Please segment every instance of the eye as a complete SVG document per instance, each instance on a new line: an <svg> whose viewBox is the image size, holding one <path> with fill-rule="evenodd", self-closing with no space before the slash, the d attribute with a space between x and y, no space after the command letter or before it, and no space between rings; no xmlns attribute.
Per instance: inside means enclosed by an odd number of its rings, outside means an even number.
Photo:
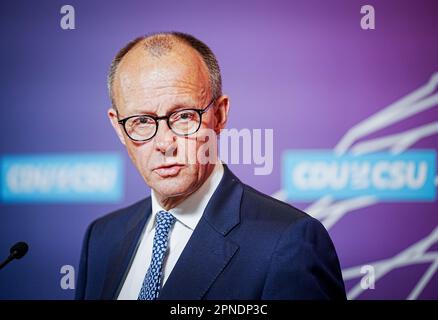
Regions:
<svg viewBox="0 0 438 320"><path fill-rule="evenodd" d="M172 121L186 121L193 120L195 116L193 111L182 111L175 114L173 118L172 116Z"/></svg>
<svg viewBox="0 0 438 320"><path fill-rule="evenodd" d="M141 124L145 124L150 123L151 119L146 117L142 117L138 118L139 123Z"/></svg>
<svg viewBox="0 0 438 320"><path fill-rule="evenodd" d="M181 119L187 119L191 118L192 114L187 112L183 113L181 113L180 116Z"/></svg>
<svg viewBox="0 0 438 320"><path fill-rule="evenodd" d="M136 119L138 120L136 122L139 124L153 124L154 122L155 121L151 118L146 116L142 116Z"/></svg>

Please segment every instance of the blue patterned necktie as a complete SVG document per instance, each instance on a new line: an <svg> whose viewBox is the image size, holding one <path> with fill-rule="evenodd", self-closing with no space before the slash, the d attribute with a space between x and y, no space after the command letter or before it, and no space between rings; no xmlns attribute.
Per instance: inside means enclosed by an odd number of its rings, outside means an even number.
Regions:
<svg viewBox="0 0 438 320"><path fill-rule="evenodd" d="M160 289L163 271L162 267L165 256L166 256L168 243L168 237L170 230L176 219L171 213L164 211L159 211L156 216L156 226L154 238L151 262L142 285L138 298L138 300L153 300L157 299Z"/></svg>

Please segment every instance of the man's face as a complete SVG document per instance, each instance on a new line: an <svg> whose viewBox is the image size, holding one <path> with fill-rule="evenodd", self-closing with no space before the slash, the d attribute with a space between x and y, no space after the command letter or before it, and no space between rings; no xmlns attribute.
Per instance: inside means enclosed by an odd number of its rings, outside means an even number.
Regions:
<svg viewBox="0 0 438 320"><path fill-rule="evenodd" d="M160 57L150 57L141 45L128 52L119 65L114 81L113 92L120 119L133 115L146 114L154 116L163 116L168 115L173 111L186 108L204 109L211 100L211 94L209 78L206 67L200 56L190 47L181 45L175 50ZM158 130L154 138L144 142L132 141L123 130L122 126L117 123L117 112L113 109L107 111L113 126L122 142L126 146L129 156L147 184L154 190L160 201L166 201L171 198L184 198L196 190L208 177L214 165L210 163L201 164L199 157L201 147L205 151L205 131L219 133L225 124L228 110L228 98L223 96L202 115L201 129L198 133L188 136L177 136L172 132L165 121L159 121ZM216 149L216 138L207 141Z"/></svg>

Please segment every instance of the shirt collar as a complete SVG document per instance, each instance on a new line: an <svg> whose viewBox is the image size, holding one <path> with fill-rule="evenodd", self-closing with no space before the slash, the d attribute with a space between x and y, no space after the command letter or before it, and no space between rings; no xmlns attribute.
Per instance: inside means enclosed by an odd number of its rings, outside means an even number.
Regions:
<svg viewBox="0 0 438 320"><path fill-rule="evenodd" d="M168 210L177 220L192 230L194 230L197 224L201 218L209 201L219 184L223 176L224 172L223 164L219 161L215 166L212 172L202 186L176 207ZM161 206L156 198L153 190L151 190L152 208L152 216L155 222L155 216L160 210L166 211Z"/></svg>

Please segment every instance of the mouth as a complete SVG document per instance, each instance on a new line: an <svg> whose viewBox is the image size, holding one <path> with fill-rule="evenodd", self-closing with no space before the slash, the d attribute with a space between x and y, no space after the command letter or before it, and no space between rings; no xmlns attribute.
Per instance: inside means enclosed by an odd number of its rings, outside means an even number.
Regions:
<svg viewBox="0 0 438 320"><path fill-rule="evenodd" d="M178 164L174 163L176 164L172 164L164 165L160 166L152 170L162 178L173 177L179 174L179 173L184 166L185 165Z"/></svg>

